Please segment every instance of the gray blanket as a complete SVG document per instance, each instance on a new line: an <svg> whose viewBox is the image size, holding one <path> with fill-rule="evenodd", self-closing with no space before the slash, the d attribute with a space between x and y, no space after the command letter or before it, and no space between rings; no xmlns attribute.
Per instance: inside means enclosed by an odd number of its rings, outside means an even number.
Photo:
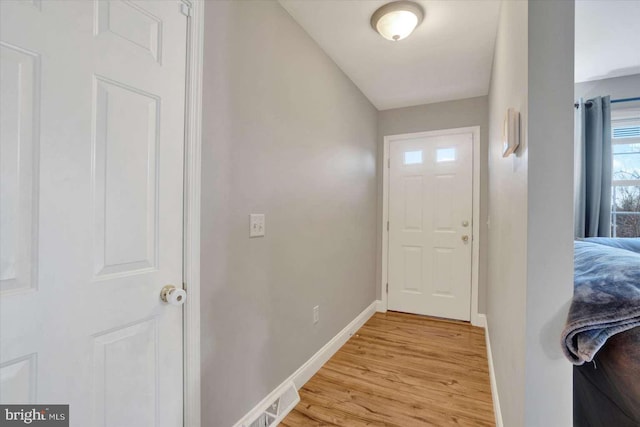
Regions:
<svg viewBox="0 0 640 427"><path fill-rule="evenodd" d="M575 254L574 295L564 330L562 334L563 349L567 358L576 365L581 365L585 362L590 362L609 337L621 332L640 326L640 253L618 247L610 240L596 243L592 241L575 241ZM633 247L638 243L638 239L631 239L624 244Z"/></svg>
<svg viewBox="0 0 640 427"><path fill-rule="evenodd" d="M595 237L590 238L585 238L580 240L583 241L597 243L603 245L624 249L632 251L640 254L640 238L617 238Z"/></svg>

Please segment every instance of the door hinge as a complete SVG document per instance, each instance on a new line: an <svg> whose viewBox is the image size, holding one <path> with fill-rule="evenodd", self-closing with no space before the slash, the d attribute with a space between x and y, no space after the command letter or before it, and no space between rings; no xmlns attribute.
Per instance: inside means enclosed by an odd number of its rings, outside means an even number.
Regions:
<svg viewBox="0 0 640 427"><path fill-rule="evenodd" d="M390 157L388 160L388 168L390 168Z"/></svg>
<svg viewBox="0 0 640 427"><path fill-rule="evenodd" d="M182 2L180 6L180 12L184 15L188 17L191 16L191 7L189 4Z"/></svg>
<svg viewBox="0 0 640 427"><path fill-rule="evenodd" d="M389 222L388 220L387 223L387 231L389 231L389 226L390 228Z"/></svg>
<svg viewBox="0 0 640 427"><path fill-rule="evenodd" d="M387 295L389 291L389 285L390 284L386 283L386 291Z"/></svg>

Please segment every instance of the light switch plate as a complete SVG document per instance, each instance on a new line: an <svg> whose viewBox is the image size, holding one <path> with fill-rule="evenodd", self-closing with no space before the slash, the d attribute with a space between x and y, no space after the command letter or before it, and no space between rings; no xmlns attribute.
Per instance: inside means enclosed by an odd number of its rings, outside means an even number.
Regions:
<svg viewBox="0 0 640 427"><path fill-rule="evenodd" d="M250 232L249 237L261 237L265 236L265 214L250 214Z"/></svg>

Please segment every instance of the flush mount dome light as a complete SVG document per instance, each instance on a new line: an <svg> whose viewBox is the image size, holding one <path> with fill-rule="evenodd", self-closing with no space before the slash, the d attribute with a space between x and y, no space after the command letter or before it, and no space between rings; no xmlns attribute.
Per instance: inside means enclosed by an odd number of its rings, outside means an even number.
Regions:
<svg viewBox="0 0 640 427"><path fill-rule="evenodd" d="M371 18L371 25L383 38L393 41L401 40L409 36L414 30L423 20L424 14L422 7L416 3L409 1L396 1L385 5L376 10Z"/></svg>

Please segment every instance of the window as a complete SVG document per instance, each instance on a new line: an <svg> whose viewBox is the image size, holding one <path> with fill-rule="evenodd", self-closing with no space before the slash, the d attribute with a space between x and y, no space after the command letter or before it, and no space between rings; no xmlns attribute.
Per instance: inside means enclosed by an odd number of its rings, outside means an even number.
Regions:
<svg viewBox="0 0 640 427"><path fill-rule="evenodd" d="M612 111L612 151L613 155L612 206L612 237L640 237L640 109L626 109Z"/></svg>
<svg viewBox="0 0 640 427"><path fill-rule="evenodd" d="M437 149L437 162L451 162L456 160L456 148L441 148Z"/></svg>
<svg viewBox="0 0 640 427"><path fill-rule="evenodd" d="M422 151L409 151L404 153L404 165L420 164L423 162L422 157Z"/></svg>

